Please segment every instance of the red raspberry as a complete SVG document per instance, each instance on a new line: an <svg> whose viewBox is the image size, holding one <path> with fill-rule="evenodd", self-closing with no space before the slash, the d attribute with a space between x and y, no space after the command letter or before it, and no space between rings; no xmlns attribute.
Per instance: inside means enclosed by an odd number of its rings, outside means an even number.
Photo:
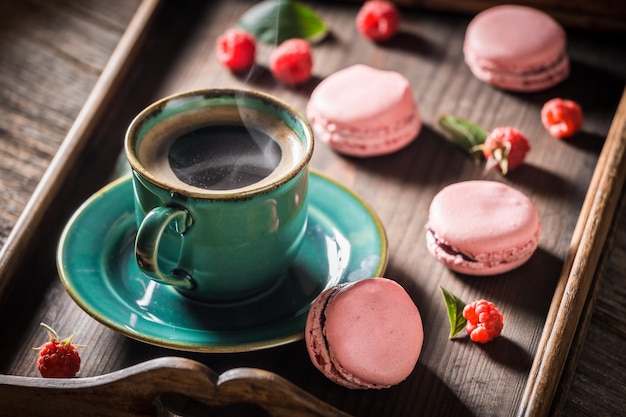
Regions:
<svg viewBox="0 0 626 417"><path fill-rule="evenodd" d="M39 347L39 351L37 363L37 367L43 378L69 378L74 377L80 368L81 360L75 345L71 343L73 335L61 341L56 332L52 328L42 322L41 324L48 332L50 341Z"/></svg>
<svg viewBox="0 0 626 417"><path fill-rule="evenodd" d="M253 36L241 29L233 28L228 30L223 34L217 38L216 44L217 48L216 56L220 63L231 70L236 72L248 70L254 65L256 53L256 42Z"/></svg>
<svg viewBox="0 0 626 417"><path fill-rule="evenodd" d="M581 128L583 123L583 116L581 108L576 102L569 100L564 100L560 98L555 98L546 102L542 108L541 113L541 119L544 126L553 137L560 138L566 138L571 136L578 132Z"/></svg>
<svg viewBox="0 0 626 417"><path fill-rule="evenodd" d="M310 44L305 39L294 38L285 41L272 52L270 56L270 69L276 79L281 82L287 85L293 86L304 83L311 78L313 62Z"/></svg>
<svg viewBox="0 0 626 417"><path fill-rule="evenodd" d="M530 146L529 142L523 134L517 129L510 127L500 127L493 130L486 138L484 143L477 148L482 149L483 154L487 160L487 166L491 167L495 166L505 175L522 164L527 154L530 150Z"/></svg>
<svg viewBox="0 0 626 417"><path fill-rule="evenodd" d="M399 21L399 14L395 5L389 1L377 0L371 0L365 2L359 11L356 18L356 24L357 28L362 35L367 38L376 41L384 41L390 39L397 32Z"/></svg>
<svg viewBox="0 0 626 417"><path fill-rule="evenodd" d="M503 316L492 302L484 300L479 300L465 306L463 310L463 317L467 319L466 330L472 341L480 343L487 343L500 335L503 327Z"/></svg>

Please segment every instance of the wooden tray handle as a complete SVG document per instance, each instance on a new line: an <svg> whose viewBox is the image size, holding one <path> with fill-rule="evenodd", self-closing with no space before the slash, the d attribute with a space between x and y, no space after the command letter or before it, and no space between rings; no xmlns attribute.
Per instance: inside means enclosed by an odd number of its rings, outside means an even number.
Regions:
<svg viewBox="0 0 626 417"><path fill-rule="evenodd" d="M30 377L0 375L0 397L4 405L0 409L0 416L43 417L99 416L124 417L153 416L176 416L181 414L168 410L168 402L161 397L186 398L210 408L225 408L229 406L247 404L262 410L270 416L335 417L349 417L349 415L338 410L323 402L274 373L254 368L235 368L218 375L204 364L185 358L166 357L152 360L118 371L100 376L66 379L49 379Z"/></svg>

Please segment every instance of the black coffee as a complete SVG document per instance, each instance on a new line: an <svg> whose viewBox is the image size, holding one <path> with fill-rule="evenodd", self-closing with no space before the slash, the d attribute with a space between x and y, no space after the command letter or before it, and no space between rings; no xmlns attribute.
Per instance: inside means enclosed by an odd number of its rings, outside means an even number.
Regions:
<svg viewBox="0 0 626 417"><path fill-rule="evenodd" d="M174 141L169 149L168 158L170 166L177 177L188 185L210 190L229 190L244 187L255 183L266 177L274 171L280 162L282 155L280 145L265 133L255 129L240 125L211 125L192 131L181 136Z"/></svg>

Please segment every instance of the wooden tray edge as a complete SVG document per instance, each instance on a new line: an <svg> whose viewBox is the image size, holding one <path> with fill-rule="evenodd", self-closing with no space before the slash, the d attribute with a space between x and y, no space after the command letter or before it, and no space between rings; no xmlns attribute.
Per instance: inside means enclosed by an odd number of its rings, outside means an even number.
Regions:
<svg viewBox="0 0 626 417"><path fill-rule="evenodd" d="M210 409L238 405L255 405L275 417L350 417L349 415L321 401L292 383L271 372L254 368L232 368L219 375L204 365L193 360L177 357L161 357L100 376L68 379L9 376L0 376L0 393L8 399L8 410L4 405L0 411L0 416L13 416L17 412L22 416L68 416L91 415L97 406L99 416L131 417L152 415L153 410L158 415L180 415L171 411L167 404L172 402L162 397L183 396L180 401L183 405L192 400L204 405ZM39 401L28 401L36 396Z"/></svg>
<svg viewBox="0 0 626 417"><path fill-rule="evenodd" d="M106 107L113 101L116 93L126 76L145 40L149 25L159 5L159 0L143 0L136 11L77 117L17 221L0 252L0 301L4 298L10 279L17 266L21 264L28 248L36 237L36 231L44 218L48 205L59 195L68 179L69 172L68 165L77 163L77 156L85 146L89 137L105 112Z"/></svg>
<svg viewBox="0 0 626 417"><path fill-rule="evenodd" d="M579 321L614 217L626 176L626 88L623 93L593 175L570 243L569 253L558 281L541 337L518 412L518 416L537 417L547 416L564 368Z"/></svg>

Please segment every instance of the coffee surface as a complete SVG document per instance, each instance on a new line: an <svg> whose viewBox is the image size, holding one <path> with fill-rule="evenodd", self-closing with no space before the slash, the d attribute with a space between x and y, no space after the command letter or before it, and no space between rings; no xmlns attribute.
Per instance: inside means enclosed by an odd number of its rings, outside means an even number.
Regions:
<svg viewBox="0 0 626 417"><path fill-rule="evenodd" d="M267 134L257 129L241 125L209 125L188 132L175 139L171 145L168 154L169 165L178 179L185 183L195 187L210 190L230 190L245 187L258 182L270 175L278 166L282 157L281 146Z"/></svg>

